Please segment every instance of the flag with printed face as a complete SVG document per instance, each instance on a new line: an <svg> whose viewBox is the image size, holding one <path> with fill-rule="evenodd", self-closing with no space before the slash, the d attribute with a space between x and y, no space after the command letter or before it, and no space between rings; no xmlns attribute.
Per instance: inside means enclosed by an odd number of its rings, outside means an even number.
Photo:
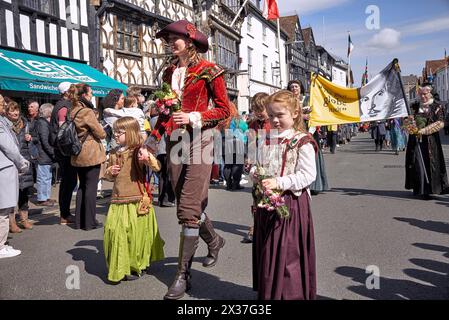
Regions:
<svg viewBox="0 0 449 320"><path fill-rule="evenodd" d="M400 72L396 69L393 61L366 85L360 88L349 88L338 86L318 75L312 74L312 79L310 92L312 111L310 115L309 126L315 126L339 124L375 121L409 116L408 115L404 93L400 79Z"/></svg>
<svg viewBox="0 0 449 320"><path fill-rule="evenodd" d="M268 20L273 20L279 18L279 12L277 4L277 0L266 0L264 1L263 12L263 16Z"/></svg>

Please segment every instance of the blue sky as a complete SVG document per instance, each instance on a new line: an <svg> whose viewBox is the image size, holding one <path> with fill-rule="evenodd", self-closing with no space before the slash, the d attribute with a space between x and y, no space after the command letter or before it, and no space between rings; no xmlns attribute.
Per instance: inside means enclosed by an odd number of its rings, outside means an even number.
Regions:
<svg viewBox="0 0 449 320"><path fill-rule="evenodd" d="M337 55L346 58L348 31L351 31L351 38L355 47L351 56L351 62L356 86L360 85L362 74L364 70L366 57L368 60L368 69L370 78L379 72L395 57L399 59L403 75L415 74L420 76L426 60L443 59L445 47L449 56L449 0L429 0L425 1L409 0L373 0L369 1L363 0L278 0L278 4L281 15L299 14L302 28L312 26L316 42ZM366 21L371 16L365 11L369 5L375 5L379 10L379 28L371 29L366 28Z"/></svg>

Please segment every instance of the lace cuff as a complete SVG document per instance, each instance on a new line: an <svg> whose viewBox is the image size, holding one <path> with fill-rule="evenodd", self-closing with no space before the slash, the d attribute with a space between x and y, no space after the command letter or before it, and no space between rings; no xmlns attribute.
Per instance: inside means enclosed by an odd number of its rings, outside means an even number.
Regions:
<svg viewBox="0 0 449 320"><path fill-rule="evenodd" d="M202 126L202 120L201 113L197 112L190 112L189 114L189 118L190 124L192 127L193 128L201 128Z"/></svg>

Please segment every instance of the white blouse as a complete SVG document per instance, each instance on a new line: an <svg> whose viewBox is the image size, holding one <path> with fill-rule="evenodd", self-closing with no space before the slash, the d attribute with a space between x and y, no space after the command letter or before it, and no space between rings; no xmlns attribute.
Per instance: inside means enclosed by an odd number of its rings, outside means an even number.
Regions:
<svg viewBox="0 0 449 320"><path fill-rule="evenodd" d="M280 177L282 165L282 157L288 144L284 143L269 145L264 144L262 147L262 166L265 170L268 176L276 177L276 181L279 189L284 191L289 190L293 192L296 196L301 196L302 190L306 188L310 196L309 186L316 180L316 168L315 151L313 145L308 143L299 148L294 148L287 151L287 158L284 170L284 176ZM292 129L289 129L277 135L271 135L270 138L275 139L279 138L283 141L293 138L297 132ZM297 138L302 139L307 134L300 134ZM254 172L255 168L254 166L251 171Z"/></svg>
<svg viewBox="0 0 449 320"><path fill-rule="evenodd" d="M177 67L174 71L172 75L171 87L173 91L175 91L181 101L184 88L184 84L187 68L188 67ZM201 113L199 112L190 112L189 114L189 118L190 124L193 128L202 128Z"/></svg>

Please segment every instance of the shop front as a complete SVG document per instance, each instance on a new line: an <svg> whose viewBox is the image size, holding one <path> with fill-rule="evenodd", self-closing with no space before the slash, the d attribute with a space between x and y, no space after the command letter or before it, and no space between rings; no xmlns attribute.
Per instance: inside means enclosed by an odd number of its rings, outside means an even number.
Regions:
<svg viewBox="0 0 449 320"><path fill-rule="evenodd" d="M59 99L58 85L62 82L81 83L89 84L92 88L94 96L98 98L104 97L112 89L119 89L126 91L127 87L121 83L113 79L84 63L77 61L52 57L47 55L35 54L8 48L0 47L0 94L8 97L22 104L26 99L36 99L39 103L54 102Z"/></svg>

